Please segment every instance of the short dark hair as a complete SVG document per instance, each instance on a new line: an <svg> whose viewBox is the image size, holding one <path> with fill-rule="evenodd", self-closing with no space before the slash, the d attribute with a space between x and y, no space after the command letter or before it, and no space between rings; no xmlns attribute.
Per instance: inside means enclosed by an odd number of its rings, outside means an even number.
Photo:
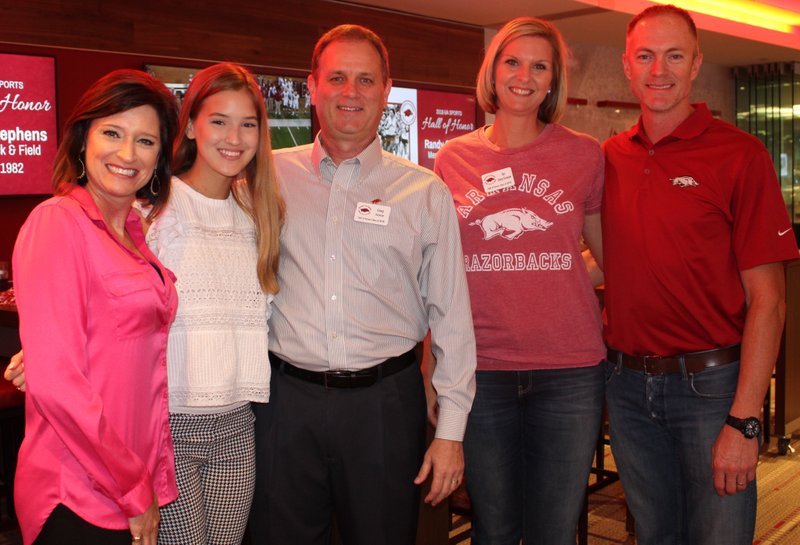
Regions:
<svg viewBox="0 0 800 545"><path fill-rule="evenodd" d="M52 180L54 195L68 194L75 185L86 185L87 179L81 174L84 170L80 162L90 125L94 120L110 116L142 106L151 106L155 111L159 120L160 149L155 172L161 185L158 193L153 196L147 185L138 191L137 197L147 199L156 207L163 206L169 195L171 172L172 147L177 128L177 106L173 94L158 80L143 71L123 69L113 71L93 83L80 99L65 123L62 140L56 155Z"/></svg>
<svg viewBox="0 0 800 545"><path fill-rule="evenodd" d="M335 41L365 41L372 45L376 50L381 60L382 76L384 87L390 77L388 52L382 39L373 31L363 26L352 24L342 24L326 32L317 42L313 51L311 63L311 72L315 79L318 78L319 60L326 47Z"/></svg>
<svg viewBox="0 0 800 545"><path fill-rule="evenodd" d="M698 41L698 34L696 25L690 13L686 10L671 4L660 4L648 7L633 17L628 24L626 35L630 35L637 24L642 20L654 16L671 14L678 16L683 19L687 24L696 41Z"/></svg>

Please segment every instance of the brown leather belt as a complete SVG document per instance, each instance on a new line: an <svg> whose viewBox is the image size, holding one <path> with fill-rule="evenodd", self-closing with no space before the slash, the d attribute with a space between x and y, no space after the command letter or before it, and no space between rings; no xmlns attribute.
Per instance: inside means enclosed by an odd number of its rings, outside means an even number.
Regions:
<svg viewBox="0 0 800 545"><path fill-rule="evenodd" d="M372 386L382 378L398 373L416 362L415 350L413 349L403 355L390 358L373 367L361 370L340 370L321 372L312 371L295 366L279 357L275 353L269 352L269 358L272 367L292 377L329 388L359 388Z"/></svg>
<svg viewBox="0 0 800 545"><path fill-rule="evenodd" d="M668 356L635 356L624 353L611 348L608 349L608 360L612 363L621 362L623 366L634 370L641 371L649 375L660 375L681 372L681 362L683 362L687 373L697 373L709 368L724 366L740 360L740 344L704 351Z"/></svg>

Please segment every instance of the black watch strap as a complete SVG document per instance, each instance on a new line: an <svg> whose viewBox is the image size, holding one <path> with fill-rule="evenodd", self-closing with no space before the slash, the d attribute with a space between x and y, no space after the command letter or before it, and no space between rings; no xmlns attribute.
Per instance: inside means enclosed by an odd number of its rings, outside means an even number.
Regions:
<svg viewBox="0 0 800 545"><path fill-rule="evenodd" d="M733 416L729 414L726 419L726 424L736 429L742 433L745 438L750 439L760 436L761 431L761 421L756 417L750 417L742 419Z"/></svg>

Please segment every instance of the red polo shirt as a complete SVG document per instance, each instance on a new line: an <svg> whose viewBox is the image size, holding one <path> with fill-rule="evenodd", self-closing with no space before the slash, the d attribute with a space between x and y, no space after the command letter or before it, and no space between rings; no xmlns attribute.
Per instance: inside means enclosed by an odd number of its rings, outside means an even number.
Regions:
<svg viewBox="0 0 800 545"><path fill-rule="evenodd" d="M604 146L607 160L603 210L603 232L606 287L607 345L633 355L668 355L711 349L740 342L747 310L739 272L763 264L797 259L798 250L770 156L759 139L713 117L704 104L694 104L695 112L670 135L653 145L645 134L641 121L630 130L608 140Z"/></svg>

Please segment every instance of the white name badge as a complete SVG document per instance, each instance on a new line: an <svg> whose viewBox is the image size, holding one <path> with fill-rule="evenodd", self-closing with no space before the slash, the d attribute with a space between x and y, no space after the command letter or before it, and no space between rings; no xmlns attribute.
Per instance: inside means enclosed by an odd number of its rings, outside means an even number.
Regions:
<svg viewBox="0 0 800 545"><path fill-rule="evenodd" d="M359 202L356 207L356 211L353 219L358 222L368 223L378 225L388 225L391 207L373 203Z"/></svg>
<svg viewBox="0 0 800 545"><path fill-rule="evenodd" d="M482 179L484 191L487 195L505 189L515 188L515 183L512 170L510 167L506 167L506 168L491 172L482 175Z"/></svg>

